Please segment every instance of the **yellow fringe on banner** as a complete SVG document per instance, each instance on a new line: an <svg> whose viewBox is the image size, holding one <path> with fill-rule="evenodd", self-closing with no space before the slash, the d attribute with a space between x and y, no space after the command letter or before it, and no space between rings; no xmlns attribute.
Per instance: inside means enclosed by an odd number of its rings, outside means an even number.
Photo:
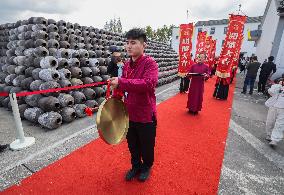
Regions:
<svg viewBox="0 0 284 195"><path fill-rule="evenodd" d="M221 78L226 78L230 77L230 73L222 73L218 71L216 71L215 75Z"/></svg>
<svg viewBox="0 0 284 195"><path fill-rule="evenodd" d="M186 77L187 73L182 73L178 72L178 76L184 78Z"/></svg>

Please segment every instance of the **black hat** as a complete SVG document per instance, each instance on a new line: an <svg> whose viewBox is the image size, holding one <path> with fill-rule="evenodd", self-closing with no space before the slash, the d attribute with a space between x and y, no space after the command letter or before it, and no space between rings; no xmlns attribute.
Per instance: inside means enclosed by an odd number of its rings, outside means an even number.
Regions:
<svg viewBox="0 0 284 195"><path fill-rule="evenodd" d="M117 46L113 45L112 44L109 48L109 51L112 53L116 52L120 52L120 51Z"/></svg>

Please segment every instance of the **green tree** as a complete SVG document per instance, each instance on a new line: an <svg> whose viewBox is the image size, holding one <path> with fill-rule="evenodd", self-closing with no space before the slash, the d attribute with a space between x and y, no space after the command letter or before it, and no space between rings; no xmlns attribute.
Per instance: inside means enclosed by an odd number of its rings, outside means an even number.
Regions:
<svg viewBox="0 0 284 195"><path fill-rule="evenodd" d="M122 33L123 31L121 22L120 18L118 18L117 25L117 31L118 33Z"/></svg>
<svg viewBox="0 0 284 195"><path fill-rule="evenodd" d="M106 22L105 26L104 24L104 29L108 31L122 33L122 26L120 18L117 19L115 18L112 19L111 18L109 22Z"/></svg>
<svg viewBox="0 0 284 195"><path fill-rule="evenodd" d="M145 30L144 28L146 34L148 38L153 39L155 39L155 30L154 32L151 26L146 26Z"/></svg>
<svg viewBox="0 0 284 195"><path fill-rule="evenodd" d="M162 27L158 28L155 30L150 26L146 26L144 29L147 36L148 37L151 39L154 39L158 41L165 42L169 42L171 40L172 30L174 26L175 25L166 26L168 25L163 25Z"/></svg>
<svg viewBox="0 0 284 195"><path fill-rule="evenodd" d="M106 30L109 30L110 27L107 21L104 26L105 31Z"/></svg>

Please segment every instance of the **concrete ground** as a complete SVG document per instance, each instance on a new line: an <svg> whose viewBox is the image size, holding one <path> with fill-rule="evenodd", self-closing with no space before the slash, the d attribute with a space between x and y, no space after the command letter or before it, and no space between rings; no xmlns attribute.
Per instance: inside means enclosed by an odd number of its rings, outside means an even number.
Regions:
<svg viewBox="0 0 284 195"><path fill-rule="evenodd" d="M220 180L219 187L219 194L251 194L260 195L264 194L271 195L284 194L284 142L280 143L276 149L271 149L265 139L265 123L267 111L264 105L265 97L254 94L253 96L240 94L244 78L243 75L238 75L229 130ZM53 162L67 155L78 148L97 138L98 136L95 123L95 116L81 119L52 131L47 131L35 126L23 120L24 129L27 135L36 137L36 144L22 151L12 151L8 150L0 154L0 191L20 181L24 178L39 170ZM11 113L0 107L0 142L9 143L14 140L14 129L13 118ZM178 87L179 81L157 88L157 102L159 103L169 98L178 93ZM85 129L81 128L84 125Z"/></svg>
<svg viewBox="0 0 284 195"><path fill-rule="evenodd" d="M258 95L256 90L252 96L241 94L244 78L244 76L239 74L237 77L237 82L235 91L229 131L226 145L225 154L219 186L219 194L223 194L238 195L242 194L263 195L277 195L284 194L284 141L280 142L277 148L273 149L269 147L268 143L265 139L265 124L267 112L267 108L263 105L266 99L263 95Z"/></svg>

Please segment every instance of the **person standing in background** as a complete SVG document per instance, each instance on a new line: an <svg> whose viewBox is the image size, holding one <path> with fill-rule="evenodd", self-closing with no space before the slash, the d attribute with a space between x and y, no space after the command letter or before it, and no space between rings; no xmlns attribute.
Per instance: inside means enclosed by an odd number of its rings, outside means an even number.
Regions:
<svg viewBox="0 0 284 195"><path fill-rule="evenodd" d="M259 76L258 89L258 93L263 93L265 92L265 88L268 78L272 76L276 71L276 65L274 62L273 64L274 58L275 57L271 56L268 58L268 62L264 62L260 68L261 68L261 70Z"/></svg>
<svg viewBox="0 0 284 195"><path fill-rule="evenodd" d="M121 54L117 47L115 46L110 46L110 52L112 53L111 60L107 68L107 73L112 77L121 77L122 75L123 62L122 61Z"/></svg>
<svg viewBox="0 0 284 195"><path fill-rule="evenodd" d="M249 94L252 95L253 93L254 85L255 81L258 71L258 70L260 66L260 64L257 59L257 56L253 56L252 58L252 62L248 64L246 70L247 68L247 72L246 77L244 82L243 91L240 93L245 94L246 94L247 90L247 85L251 86L250 87L250 89Z"/></svg>

